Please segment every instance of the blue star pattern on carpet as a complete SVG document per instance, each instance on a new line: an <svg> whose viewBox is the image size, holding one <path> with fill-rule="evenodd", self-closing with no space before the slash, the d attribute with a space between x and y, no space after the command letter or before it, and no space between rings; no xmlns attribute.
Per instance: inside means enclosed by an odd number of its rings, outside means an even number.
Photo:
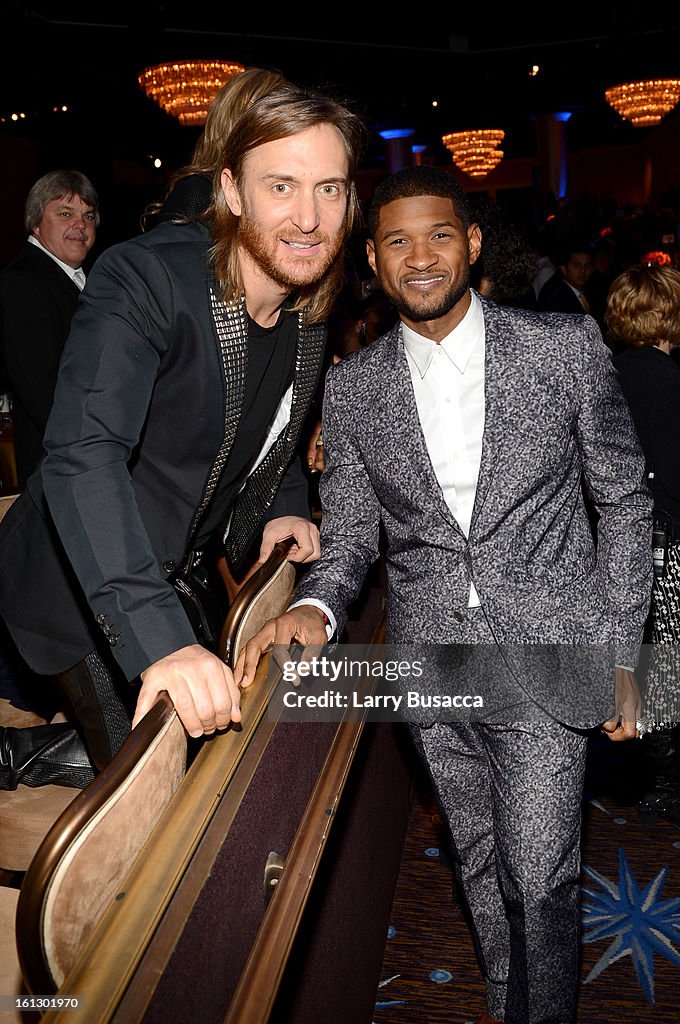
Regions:
<svg viewBox="0 0 680 1024"><path fill-rule="evenodd" d="M680 940L680 898L661 899L662 888L668 871L668 865L660 870L645 888L641 888L633 874L623 849L619 847L619 879L617 883L605 877L594 869L584 866L584 872L602 887L602 891L584 888L583 922L584 926L583 943L592 943L609 937L614 940L585 979L585 985L597 977L609 966L627 954L631 957L640 985L649 1003L654 1004L654 951L680 967L680 952L673 946L673 940Z"/></svg>

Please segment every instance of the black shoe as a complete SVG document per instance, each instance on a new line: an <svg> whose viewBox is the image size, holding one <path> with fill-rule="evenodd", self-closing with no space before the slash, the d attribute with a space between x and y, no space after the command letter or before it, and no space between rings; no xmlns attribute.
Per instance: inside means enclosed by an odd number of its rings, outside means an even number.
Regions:
<svg viewBox="0 0 680 1024"><path fill-rule="evenodd" d="M95 773L82 739L73 727L66 722L52 725L48 724L25 728L0 727L0 790L15 790L19 784L35 787L49 784L64 785L83 788L94 779Z"/></svg>
<svg viewBox="0 0 680 1024"><path fill-rule="evenodd" d="M675 782L670 784L660 784L654 789L643 795L636 803L641 823L645 825L654 825L660 815L680 830L680 786Z"/></svg>

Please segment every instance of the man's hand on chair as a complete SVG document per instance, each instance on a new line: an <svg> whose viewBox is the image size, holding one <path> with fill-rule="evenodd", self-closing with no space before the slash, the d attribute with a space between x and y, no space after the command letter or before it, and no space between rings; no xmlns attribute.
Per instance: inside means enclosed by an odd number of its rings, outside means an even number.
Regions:
<svg viewBox="0 0 680 1024"><path fill-rule="evenodd" d="M186 730L193 738L211 734L241 720L239 689L228 666L217 657L198 644L193 644L177 651L150 665L141 675L142 685L138 698L133 723L133 728L151 708L162 690L167 691Z"/></svg>
<svg viewBox="0 0 680 1024"><path fill-rule="evenodd" d="M292 536L295 541L288 552L287 559L292 562L306 563L317 560L320 556L320 545L319 532L317 526L309 520L296 516L284 516L272 520L265 525L257 563L264 564L278 542L285 540Z"/></svg>
<svg viewBox="0 0 680 1024"><path fill-rule="evenodd" d="M262 628L245 646L238 657L234 672L236 684L242 687L249 685L254 678L260 658L272 645L281 645L287 647L294 641L306 647L311 645L322 647L328 642L323 612L314 605L300 605L280 616L268 620Z"/></svg>

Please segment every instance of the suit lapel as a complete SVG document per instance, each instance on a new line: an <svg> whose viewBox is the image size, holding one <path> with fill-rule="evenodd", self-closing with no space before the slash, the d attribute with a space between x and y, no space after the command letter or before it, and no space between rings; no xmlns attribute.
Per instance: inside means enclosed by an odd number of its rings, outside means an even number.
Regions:
<svg viewBox="0 0 680 1024"><path fill-rule="evenodd" d="M385 372L385 384L391 379L391 387L385 387L385 394L394 396L396 416L394 416L395 430L395 450L412 453L414 462L420 468L424 498L425 502L434 503L437 510L449 524L462 535L460 527L447 504L432 464L419 417L411 375L410 367L407 359L400 327L398 324L392 331L387 348L388 357Z"/></svg>
<svg viewBox="0 0 680 1024"><path fill-rule="evenodd" d="M70 276L57 264L53 258L33 243L25 241L21 255L29 258L43 273L48 274L63 292L68 299L77 301L80 295L80 290Z"/></svg>
<svg viewBox="0 0 680 1024"><path fill-rule="evenodd" d="M484 381L485 415L480 466L470 528L471 534L484 506L502 451L508 432L507 427L503 385L503 372L504 366L502 328L503 318L498 316L496 309L482 300L485 328L485 354Z"/></svg>

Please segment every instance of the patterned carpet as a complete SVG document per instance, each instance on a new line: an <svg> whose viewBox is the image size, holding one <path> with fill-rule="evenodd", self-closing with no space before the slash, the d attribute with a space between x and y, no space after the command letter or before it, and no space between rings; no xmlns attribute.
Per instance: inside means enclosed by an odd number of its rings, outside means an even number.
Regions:
<svg viewBox="0 0 680 1024"><path fill-rule="evenodd" d="M664 819L644 829L629 798L639 771L635 743L613 744L598 735L590 741L584 812L582 892L583 917L581 983L577 1024L680 1024L680 832ZM472 944L461 910L452 899L451 873L446 856L446 839L435 803L425 784L417 791L394 904L374 1016L375 1024L465 1024L476 1019L484 1008L484 991Z"/></svg>

